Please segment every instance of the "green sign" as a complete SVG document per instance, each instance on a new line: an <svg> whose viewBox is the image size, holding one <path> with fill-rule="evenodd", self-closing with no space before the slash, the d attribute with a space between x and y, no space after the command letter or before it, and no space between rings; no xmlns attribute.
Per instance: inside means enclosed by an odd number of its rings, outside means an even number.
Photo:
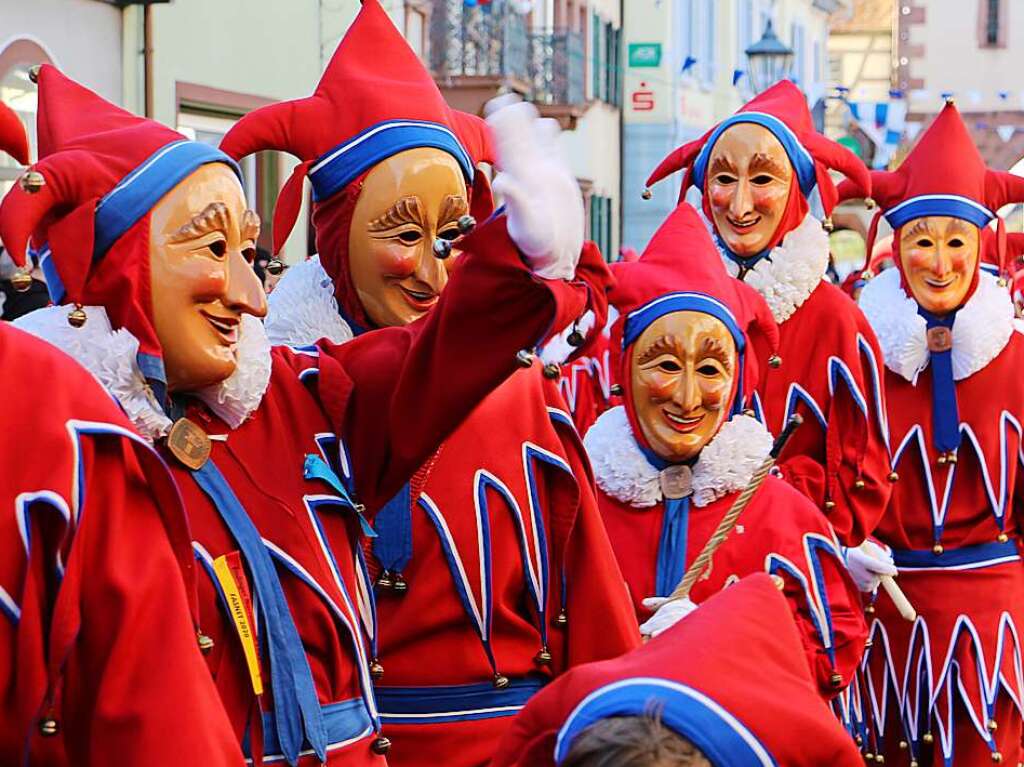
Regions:
<svg viewBox="0 0 1024 767"><path fill-rule="evenodd" d="M630 43L628 46L628 63L630 67L643 67L654 68L660 66L661 59L662 47L660 43Z"/></svg>

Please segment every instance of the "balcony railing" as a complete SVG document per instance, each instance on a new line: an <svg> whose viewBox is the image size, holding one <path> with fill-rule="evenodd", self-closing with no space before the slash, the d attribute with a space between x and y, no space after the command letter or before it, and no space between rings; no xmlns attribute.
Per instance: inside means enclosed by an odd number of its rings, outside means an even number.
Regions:
<svg viewBox="0 0 1024 767"><path fill-rule="evenodd" d="M585 56L582 35L570 30L557 30L553 32L534 33L530 36L531 48L531 98L535 103L548 105L581 105L585 99Z"/></svg>
<svg viewBox="0 0 1024 767"><path fill-rule="evenodd" d="M545 107L559 111L557 116L574 118L584 110L586 66L583 37L578 33L562 29L540 32L529 31L525 17L514 12L504 0L495 0L485 5L467 6L463 0L433 0L430 27L430 64L435 76L452 105L470 111L479 111L485 101L502 90L514 90L535 103L545 112Z"/></svg>

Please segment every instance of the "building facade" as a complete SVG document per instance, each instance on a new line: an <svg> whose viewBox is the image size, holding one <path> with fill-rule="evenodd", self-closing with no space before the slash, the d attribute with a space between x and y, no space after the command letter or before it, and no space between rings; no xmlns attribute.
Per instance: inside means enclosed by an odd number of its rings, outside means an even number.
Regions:
<svg viewBox="0 0 1024 767"><path fill-rule="evenodd" d="M625 31L623 210L623 244L640 250L678 201L680 178L663 181L652 190L651 200L642 200L645 179L661 159L677 146L698 137L753 96L747 70L746 49L761 36L770 18L778 35L794 52L791 78L801 86L815 110L823 119L827 77L828 16L839 6L834 0L631 0L626 4Z"/></svg>

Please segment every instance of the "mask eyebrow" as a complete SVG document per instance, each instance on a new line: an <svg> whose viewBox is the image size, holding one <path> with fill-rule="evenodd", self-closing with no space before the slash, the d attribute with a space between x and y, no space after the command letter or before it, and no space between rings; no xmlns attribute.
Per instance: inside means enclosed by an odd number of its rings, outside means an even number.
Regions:
<svg viewBox="0 0 1024 767"><path fill-rule="evenodd" d="M707 357L712 357L716 359L726 368L726 372L731 372L732 368L732 361L730 352L720 339L708 336L704 338L701 347L701 355Z"/></svg>
<svg viewBox="0 0 1024 767"><path fill-rule="evenodd" d="M213 231L226 231L230 223L230 217L226 203L222 202L212 202L169 236L168 242L177 243L194 239Z"/></svg>
<svg viewBox="0 0 1024 767"><path fill-rule="evenodd" d="M709 172L711 176L721 172L735 174L735 167L725 154L720 154L712 158Z"/></svg>
<svg viewBox="0 0 1024 767"><path fill-rule="evenodd" d="M643 364L661 355L666 353L681 357L680 348L681 345L679 341L674 335L666 334L655 339L641 354L638 359L638 364Z"/></svg>
<svg viewBox="0 0 1024 767"><path fill-rule="evenodd" d="M407 223L423 224L423 211L418 197L408 196L398 199L384 214L369 222L368 227L369 232L380 232L389 230Z"/></svg>
<svg viewBox="0 0 1024 767"><path fill-rule="evenodd" d="M258 239L261 229L261 222L257 213L250 209L248 209L243 213L241 231L241 237L242 241L251 240L254 242Z"/></svg>
<svg viewBox="0 0 1024 767"><path fill-rule="evenodd" d="M444 224L457 219L468 212L468 204L465 198L460 195L447 195L444 199L442 203L440 214L438 218L438 224Z"/></svg>
<svg viewBox="0 0 1024 767"><path fill-rule="evenodd" d="M925 218L919 218L915 222L907 232L906 236L911 237L920 234L924 234L930 237L934 237L932 232L931 223Z"/></svg>
<svg viewBox="0 0 1024 767"><path fill-rule="evenodd" d="M784 167L777 159L765 153L756 153L751 159L749 166L750 171L760 170L768 172L780 177L786 177L791 173L787 163Z"/></svg>

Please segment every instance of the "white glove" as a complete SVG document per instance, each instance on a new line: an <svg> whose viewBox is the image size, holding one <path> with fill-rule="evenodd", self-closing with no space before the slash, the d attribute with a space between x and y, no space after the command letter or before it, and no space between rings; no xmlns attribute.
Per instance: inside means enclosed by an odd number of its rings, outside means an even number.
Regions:
<svg viewBox="0 0 1024 767"><path fill-rule="evenodd" d="M503 198L506 207L508 232L535 274L545 279L573 279L583 243L584 209L579 186L558 143L559 128L554 120L540 119L535 106L521 101L512 93L491 100L487 106L487 120L495 141L499 172L492 185L495 193Z"/></svg>
<svg viewBox="0 0 1024 767"><path fill-rule="evenodd" d="M657 636L670 628L689 614L697 609L697 605L688 598L671 600L666 597L650 597L642 600L643 606L655 614L640 626L641 635L653 637Z"/></svg>
<svg viewBox="0 0 1024 767"><path fill-rule="evenodd" d="M846 550L846 562L848 570L859 588L862 592L871 593L877 590L881 582L882 576L896 576L898 572L891 555L888 551L872 541L867 540L858 548L851 548Z"/></svg>

